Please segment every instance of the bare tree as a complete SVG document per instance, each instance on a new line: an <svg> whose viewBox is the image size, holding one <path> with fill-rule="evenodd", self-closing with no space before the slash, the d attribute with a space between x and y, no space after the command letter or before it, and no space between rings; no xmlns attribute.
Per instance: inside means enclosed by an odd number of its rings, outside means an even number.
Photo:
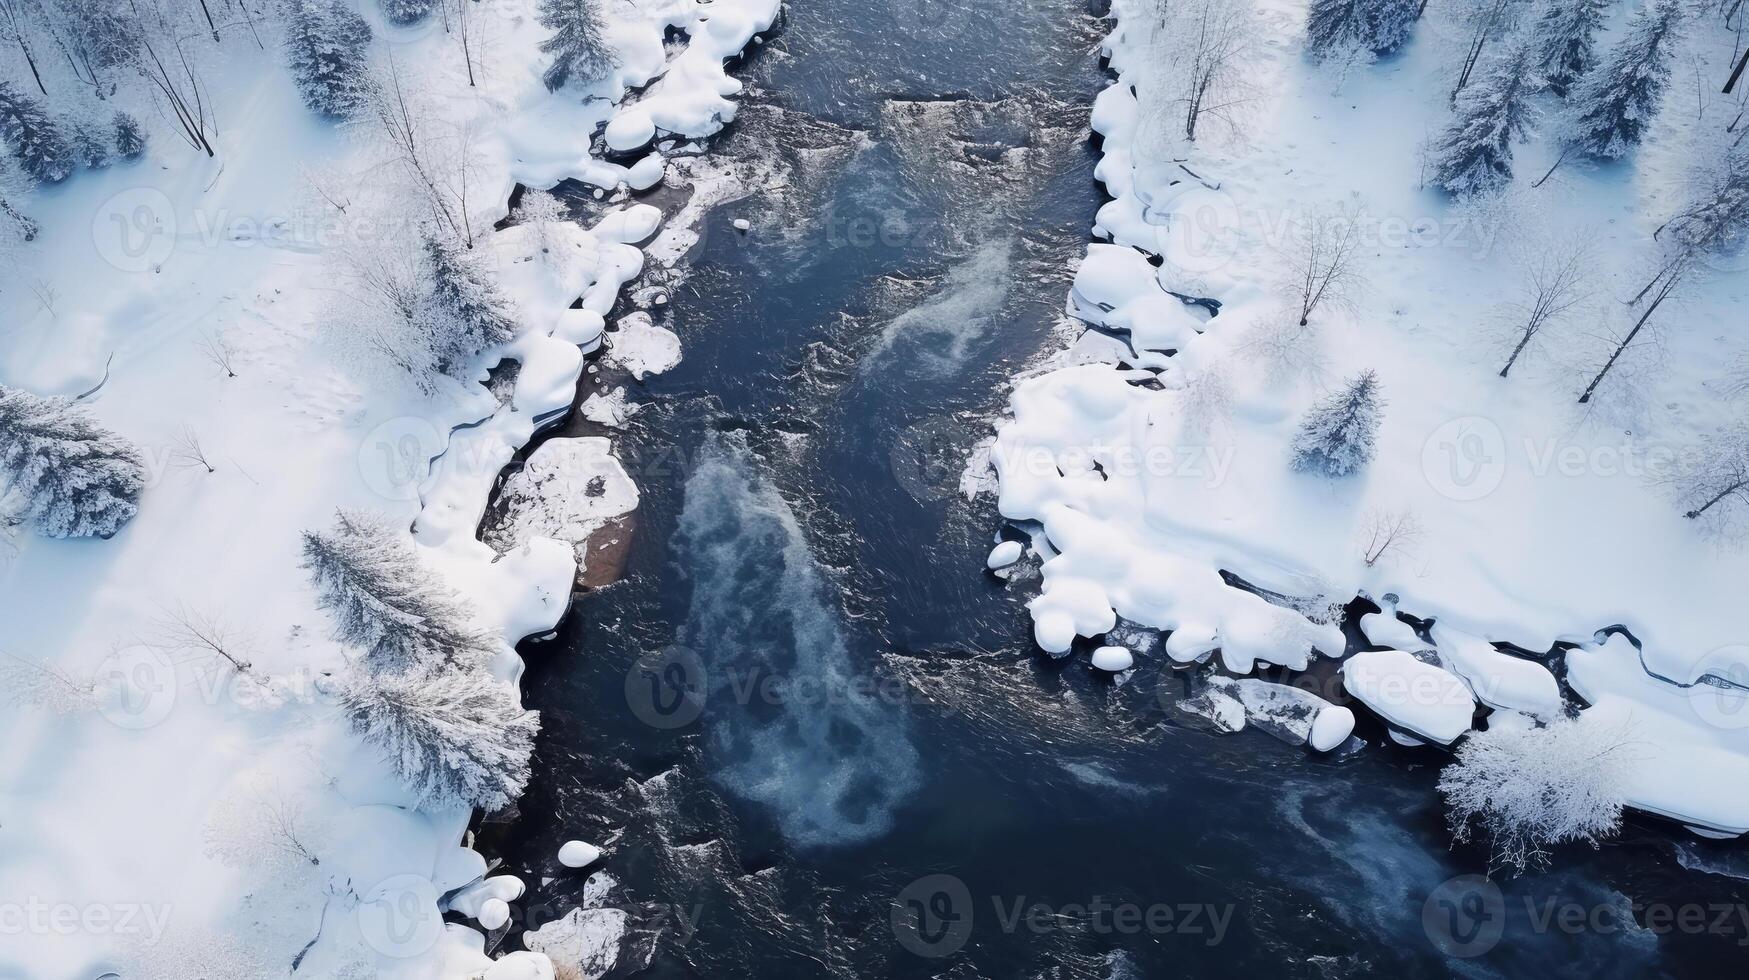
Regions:
<svg viewBox="0 0 1749 980"><path fill-rule="evenodd" d="M1523 0L1461 0L1459 18L1470 33L1467 46L1451 96L1454 100L1469 82L1488 44L1509 31L1515 23L1526 5Z"/></svg>
<svg viewBox="0 0 1749 980"><path fill-rule="evenodd" d="M148 641L154 646L183 652L194 652L203 657L217 657L227 662L240 674L254 678L254 670L248 652L251 641L243 632L220 616L209 614L179 603L176 607L166 609L154 620Z"/></svg>
<svg viewBox="0 0 1749 980"><path fill-rule="evenodd" d="M194 58L189 54L184 43L185 33L158 0L129 0L138 34L134 66L139 75L148 82L163 108L167 109L185 141L211 158L217 154L211 140L216 136L217 128L206 94L206 86Z"/></svg>
<svg viewBox="0 0 1749 980"><path fill-rule="evenodd" d="M1279 286L1294 309L1298 324L1303 327L1308 325L1312 316L1321 308L1350 309L1367 282L1358 265L1359 254L1364 240L1365 216L1360 204L1351 202L1345 206L1315 210L1302 220L1294 222L1282 248L1283 276Z"/></svg>
<svg viewBox="0 0 1749 980"><path fill-rule="evenodd" d="M1594 251L1587 237L1576 235L1563 238L1543 237L1522 249L1516 264L1520 271L1517 297L1502 307L1512 325L1512 350L1498 376L1504 378L1531 346L1538 342L1545 329L1562 321L1594 295Z"/></svg>
<svg viewBox="0 0 1749 980"><path fill-rule="evenodd" d="M1362 555L1366 567L1373 567L1388 556L1395 554L1407 558L1422 538L1423 528L1411 512L1378 510L1367 512L1361 529Z"/></svg>
<svg viewBox="0 0 1749 980"><path fill-rule="evenodd" d="M49 280L38 276L30 284L30 290L37 300L40 308L48 313L52 319L57 316L56 308L60 295Z"/></svg>
<svg viewBox="0 0 1749 980"><path fill-rule="evenodd" d="M1225 422L1231 417L1233 392L1228 373L1220 363L1212 363L1190 372L1182 390L1181 410L1183 418L1183 432L1192 436L1206 433L1212 426Z"/></svg>
<svg viewBox="0 0 1749 980"><path fill-rule="evenodd" d="M566 211L561 202L549 192L531 189L523 195L516 212L516 219L519 224L530 226L533 230L536 243L545 257L550 255L552 244L552 227L566 219Z"/></svg>
<svg viewBox="0 0 1749 980"><path fill-rule="evenodd" d="M1255 11L1249 0L1190 0L1190 9L1179 12L1183 50L1179 58L1184 74L1180 101L1184 109L1184 134L1187 141L1195 142L1199 123L1205 115L1234 124L1229 113L1250 100L1246 71L1257 32Z"/></svg>
<svg viewBox="0 0 1749 980"><path fill-rule="evenodd" d="M271 781L261 779L219 800L209 815L205 831L206 853L230 867L280 873L320 867L319 849L323 846L321 828L316 825L298 799L283 792Z"/></svg>
<svg viewBox="0 0 1749 980"><path fill-rule="evenodd" d="M91 678L79 678L71 672L52 663L28 660L0 651L0 704L21 707L41 707L58 714L69 714L94 708L98 706L97 686Z"/></svg>
<svg viewBox="0 0 1749 980"><path fill-rule="evenodd" d="M1671 489L1686 518L1696 521L1709 533L1727 537L1732 536L1737 528L1740 505L1749 503L1749 424L1738 420L1704 437L1696 447L1681 456L1668 478Z"/></svg>
<svg viewBox="0 0 1749 980"><path fill-rule="evenodd" d="M1625 775L1634 755L1630 729L1585 712L1578 719L1558 718L1541 728L1501 725L1468 736L1458 748L1455 762L1442 771L1438 786L1448 803L1448 822L1455 840L1468 840L1478 826L1489 839L1492 865L1522 870L1546 863L1549 848L1566 843L1588 843L1594 846L1618 830L1625 802Z"/></svg>
<svg viewBox="0 0 1749 980"><path fill-rule="evenodd" d="M197 342L202 356L216 367L225 372L227 378L237 378L235 367L235 349L220 331L203 333Z"/></svg>
<svg viewBox="0 0 1749 980"><path fill-rule="evenodd" d="M173 442L169 454L172 465L189 468L200 467L210 474L217 471L210 462L200 442L198 434L190 427L185 426Z"/></svg>
<svg viewBox="0 0 1749 980"><path fill-rule="evenodd" d="M368 114L375 120L395 160L424 197L435 221L471 248L474 242L469 207L470 181L474 167L473 132L469 124L452 134L433 133L433 114L403 82L393 55L387 58L370 86Z"/></svg>

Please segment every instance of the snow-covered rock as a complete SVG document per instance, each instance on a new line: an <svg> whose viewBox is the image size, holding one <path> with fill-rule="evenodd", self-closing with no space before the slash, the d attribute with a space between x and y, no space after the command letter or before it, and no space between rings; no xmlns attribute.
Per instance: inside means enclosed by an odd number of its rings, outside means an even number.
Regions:
<svg viewBox="0 0 1749 980"><path fill-rule="evenodd" d="M1094 668L1113 673L1118 673L1130 669L1134 664L1134 657L1131 651L1121 646L1102 646L1094 651L1091 657L1091 663Z"/></svg>
<svg viewBox="0 0 1749 980"><path fill-rule="evenodd" d="M1342 665L1342 677L1345 690L1391 724L1411 734L1421 741L1449 745L1470 728L1476 705L1468 687L1461 679L1438 667L1424 663L1408 653L1396 650L1357 652Z"/></svg>
<svg viewBox="0 0 1749 980"><path fill-rule="evenodd" d="M510 917L510 906L504 900L497 898L491 898L482 903L477 919L481 926L489 930L496 930L508 924Z"/></svg>
<svg viewBox="0 0 1749 980"><path fill-rule="evenodd" d="M665 372L681 362L681 347L677 336L665 328L654 324L649 314L641 311L629 314L618 321L616 330L611 339L608 358L621 365L637 379L642 380L649 375Z"/></svg>
<svg viewBox="0 0 1749 980"><path fill-rule="evenodd" d="M1314 751L1327 752L1336 748L1345 742L1352 734L1355 724L1355 718L1351 710L1346 707L1338 705L1332 705L1321 710L1313 720L1307 743Z"/></svg>
<svg viewBox="0 0 1749 980"><path fill-rule="evenodd" d="M995 570L1009 567L1019 561L1024 553L1024 547L1021 542L1011 540L998 543L989 553L986 564L988 569Z"/></svg>
<svg viewBox="0 0 1749 980"><path fill-rule="evenodd" d="M536 449L521 468L505 479L501 492L502 515L483 529L482 540L504 551L536 538L549 538L569 544L574 550L578 569L585 567L587 540L611 520L633 511L639 503L638 489L612 451L611 441L603 437L552 438Z"/></svg>
<svg viewBox="0 0 1749 980"><path fill-rule="evenodd" d="M528 949L545 955L551 960L556 980L598 980L609 972L618 961L622 942L627 932L628 916L623 910L612 908L579 908L556 920L525 934L523 942Z"/></svg>
<svg viewBox="0 0 1749 980"><path fill-rule="evenodd" d="M562 845L558 853L558 858L562 865L569 868L582 868L592 864L600 858L601 852L597 846L580 840L571 840Z"/></svg>

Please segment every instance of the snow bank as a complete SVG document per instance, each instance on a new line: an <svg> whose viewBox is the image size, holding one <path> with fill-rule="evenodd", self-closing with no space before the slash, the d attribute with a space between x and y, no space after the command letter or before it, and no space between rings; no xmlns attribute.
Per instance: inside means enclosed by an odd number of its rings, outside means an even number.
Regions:
<svg viewBox="0 0 1749 980"><path fill-rule="evenodd" d="M1357 652L1342 665L1342 677L1345 690L1391 724L1410 733L1420 741L1448 745L1470 729L1476 705L1467 686L1456 676L1438 667L1422 662L1410 654L1395 650Z"/></svg>

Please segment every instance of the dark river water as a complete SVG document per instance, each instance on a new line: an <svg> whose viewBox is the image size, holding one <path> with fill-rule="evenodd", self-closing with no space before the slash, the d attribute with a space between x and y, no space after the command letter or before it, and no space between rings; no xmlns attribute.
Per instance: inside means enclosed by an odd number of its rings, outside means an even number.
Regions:
<svg viewBox="0 0 1749 980"><path fill-rule="evenodd" d="M1024 606L1037 581L1006 584L982 571L998 522L988 495L968 503L957 491L963 461L1005 401L1004 380L1059 343L1067 284L1101 199L1086 122L1092 97L1108 79L1094 50L1104 25L1076 0L804 0L737 72L750 86L741 119L711 147L713 158L777 162L764 191L713 212L661 319L683 339L685 362L635 389L645 408L618 443L643 496L623 581L580 599L558 637L526 646L525 699L543 715L533 780L515 818L482 826L483 849L531 886L505 947L578 902L587 875L557 865L558 845L574 837L604 845L610 898L639 924L615 974L659 978L1353 976L1706 976L1749 967L1749 920L1737 916L1742 880L1683 868L1747 863L1731 848L1679 842L1669 828L1635 824L1605 849L1560 851L1549 872L1500 881L1503 934L1481 956L1447 957L1453 937L1441 883L1486 869L1481 850L1451 847L1435 791L1440 754L1396 747L1363 720L1364 751L1320 758L1254 729L1222 736L1181 705L1204 682L1150 659L1122 686L1034 650ZM1650 909L1705 907L1705 928L1663 926Z"/></svg>

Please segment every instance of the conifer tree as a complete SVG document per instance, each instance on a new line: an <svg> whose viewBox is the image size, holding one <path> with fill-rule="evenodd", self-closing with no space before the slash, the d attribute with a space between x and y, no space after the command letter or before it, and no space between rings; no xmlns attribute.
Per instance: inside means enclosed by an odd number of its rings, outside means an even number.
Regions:
<svg viewBox="0 0 1749 980"><path fill-rule="evenodd" d="M1635 17L1627 32L1602 65L1580 82L1572 95L1574 149L1596 159L1618 159L1640 143L1670 79L1683 10L1680 0L1658 0Z"/></svg>
<svg viewBox="0 0 1749 980"><path fill-rule="evenodd" d="M369 90L366 51L372 39L372 32L367 22L341 0L286 0L286 34L284 44L291 74L307 106L314 111L333 118L349 118L366 104Z"/></svg>
<svg viewBox="0 0 1749 980"><path fill-rule="evenodd" d="M385 17L392 23L398 25L409 25L424 19L436 5L436 0L380 0L380 5Z"/></svg>
<svg viewBox="0 0 1749 980"><path fill-rule="evenodd" d="M1380 55L1394 51L1407 41L1420 14L1421 3L1417 0L1312 0L1307 15L1307 49L1313 59L1320 61L1336 52L1357 51Z"/></svg>
<svg viewBox="0 0 1749 980"><path fill-rule="evenodd" d="M480 265L480 258L452 240L427 231L423 243L430 290L420 314L421 323L428 332L435 367L442 373L460 379L472 369L474 361L486 348L512 340L516 333L509 306Z"/></svg>
<svg viewBox="0 0 1749 980"><path fill-rule="evenodd" d="M0 81L0 141L4 141L24 172L37 182L52 183L61 181L72 173L76 162L75 151L70 141L37 100L22 93L4 81Z"/></svg>
<svg viewBox="0 0 1749 980"><path fill-rule="evenodd" d="M1513 143L1527 136L1534 117L1530 99L1540 85L1532 64L1534 52L1529 44L1521 42L1510 45L1488 73L1458 94L1453 121L1430 149L1434 182L1455 195L1466 196L1493 191L1510 183L1512 176Z"/></svg>
<svg viewBox="0 0 1749 980"><path fill-rule="evenodd" d="M137 159L144 154L147 144L146 135L137 119L125 111L119 111L115 114L112 124L112 137L116 155L125 160Z"/></svg>
<svg viewBox="0 0 1749 980"><path fill-rule="evenodd" d="M1292 465L1295 470L1316 472L1331 476L1346 476L1363 468L1374 456L1376 435L1382 419L1382 402L1376 375L1370 369L1355 377L1346 386L1315 405L1305 417L1293 443Z"/></svg>
<svg viewBox="0 0 1749 980"><path fill-rule="evenodd" d="M538 727L538 713L522 708L513 688L481 670L439 670L380 675L356 670L341 691L339 702L354 731L381 750L397 774L424 804L443 808L464 806L495 810L508 804L520 794L530 775L529 761Z"/></svg>
<svg viewBox="0 0 1749 980"><path fill-rule="evenodd" d="M412 545L378 519L364 513L341 510L331 531L303 533L303 563L318 591L319 603L334 619L336 638L363 651L365 664L374 672L405 672L419 667L473 665L483 660L491 648L489 640L469 626L470 611L422 563Z"/></svg>
<svg viewBox="0 0 1749 980"><path fill-rule="evenodd" d="M541 24L555 33L540 45L543 52L554 56L554 60L542 77L549 91L556 91L572 80L585 85L602 79L618 65L618 56L605 38L605 28L598 0L540 0L538 16Z"/></svg>
<svg viewBox="0 0 1749 980"><path fill-rule="evenodd" d="M1610 0L1551 0L1532 28L1536 71L1548 88L1564 98L1573 84L1592 70L1596 61L1596 36L1603 23Z"/></svg>
<svg viewBox="0 0 1749 980"><path fill-rule="evenodd" d="M75 403L65 398L43 398L21 390L0 386L0 477L26 500L24 514L45 537L111 536L136 515L147 475L143 460L132 444L98 425Z"/></svg>

